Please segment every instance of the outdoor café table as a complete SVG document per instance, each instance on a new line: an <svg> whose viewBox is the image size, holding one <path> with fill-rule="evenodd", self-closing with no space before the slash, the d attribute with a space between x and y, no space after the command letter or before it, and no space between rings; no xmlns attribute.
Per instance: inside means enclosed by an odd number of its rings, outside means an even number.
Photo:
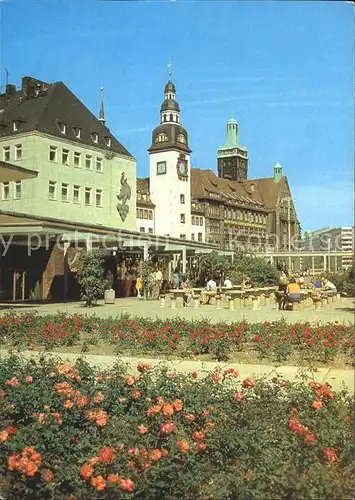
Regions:
<svg viewBox="0 0 355 500"><path fill-rule="evenodd" d="M185 293L183 289L173 289L168 292L172 294L171 301L171 308L174 309L178 307L183 307L184 305L184 295Z"/></svg>
<svg viewBox="0 0 355 500"><path fill-rule="evenodd" d="M203 305L210 303L210 300L215 298L217 291L209 291L205 290L201 292L201 300Z"/></svg>
<svg viewBox="0 0 355 500"><path fill-rule="evenodd" d="M244 294L245 293L241 290L230 290L228 294L228 302L229 302L228 306L230 310L238 309L242 307L242 301Z"/></svg>

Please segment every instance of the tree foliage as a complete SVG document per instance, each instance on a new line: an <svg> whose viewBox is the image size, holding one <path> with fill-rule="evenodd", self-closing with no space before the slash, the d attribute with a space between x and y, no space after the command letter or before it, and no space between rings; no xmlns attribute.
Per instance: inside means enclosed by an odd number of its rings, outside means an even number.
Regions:
<svg viewBox="0 0 355 500"><path fill-rule="evenodd" d="M277 284L279 279L279 272L276 267L264 260L266 259L247 256L242 253L237 253L233 256L222 255L217 252L212 252L208 254L204 254L199 257L199 285L205 284L207 279L212 278L221 283L227 277L231 279L233 283L237 284L242 282L244 275L248 275L250 279L252 286L267 286Z"/></svg>
<svg viewBox="0 0 355 500"><path fill-rule="evenodd" d="M84 300L87 307L91 307L97 304L97 300L103 295L107 285L107 281L105 278L105 270L104 265L105 259L104 252L100 249L95 249L85 254L81 255L79 262L77 276L81 292L81 298Z"/></svg>

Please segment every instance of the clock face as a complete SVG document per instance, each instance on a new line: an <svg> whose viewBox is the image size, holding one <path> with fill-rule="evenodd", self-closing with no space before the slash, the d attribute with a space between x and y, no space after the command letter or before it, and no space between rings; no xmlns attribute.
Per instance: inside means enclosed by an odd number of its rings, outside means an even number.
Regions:
<svg viewBox="0 0 355 500"><path fill-rule="evenodd" d="M180 162L179 165L179 171L180 175L184 176L185 174L186 176L186 164L184 162Z"/></svg>
<svg viewBox="0 0 355 500"><path fill-rule="evenodd" d="M157 174L161 175L162 174L166 174L166 162L158 162L157 165Z"/></svg>

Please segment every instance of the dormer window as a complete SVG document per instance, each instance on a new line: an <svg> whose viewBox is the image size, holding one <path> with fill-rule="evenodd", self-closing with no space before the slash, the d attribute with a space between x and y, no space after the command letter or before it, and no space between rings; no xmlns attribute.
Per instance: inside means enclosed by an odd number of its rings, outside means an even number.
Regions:
<svg viewBox="0 0 355 500"><path fill-rule="evenodd" d="M76 126L73 130L74 134L76 138L81 138L81 129L77 127Z"/></svg>
<svg viewBox="0 0 355 500"><path fill-rule="evenodd" d="M107 147L111 147L111 138L109 137L105 137L105 143Z"/></svg>
<svg viewBox="0 0 355 500"><path fill-rule="evenodd" d="M58 123L58 126L61 133L64 134L66 133L66 125L63 123Z"/></svg>
<svg viewBox="0 0 355 500"><path fill-rule="evenodd" d="M92 133L91 135L93 142L98 143L98 134L96 133Z"/></svg>
<svg viewBox="0 0 355 500"><path fill-rule="evenodd" d="M185 137L183 134L178 134L177 139L178 142L184 143L186 142Z"/></svg>
<svg viewBox="0 0 355 500"><path fill-rule="evenodd" d="M14 132L19 130L19 122L17 121L13 121L13 130Z"/></svg>

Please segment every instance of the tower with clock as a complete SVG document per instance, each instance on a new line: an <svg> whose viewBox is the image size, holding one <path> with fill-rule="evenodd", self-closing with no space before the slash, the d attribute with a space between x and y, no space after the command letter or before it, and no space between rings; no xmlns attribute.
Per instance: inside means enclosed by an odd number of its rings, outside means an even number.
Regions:
<svg viewBox="0 0 355 500"><path fill-rule="evenodd" d="M191 218L190 155L191 151L188 144L188 136L187 132L180 122L180 107L176 100L176 89L171 77L171 72L169 69L169 78L164 90L164 100L160 109L160 124L152 131L152 143L149 149L150 187L150 195L155 207L155 234L187 239L191 239Z"/></svg>

